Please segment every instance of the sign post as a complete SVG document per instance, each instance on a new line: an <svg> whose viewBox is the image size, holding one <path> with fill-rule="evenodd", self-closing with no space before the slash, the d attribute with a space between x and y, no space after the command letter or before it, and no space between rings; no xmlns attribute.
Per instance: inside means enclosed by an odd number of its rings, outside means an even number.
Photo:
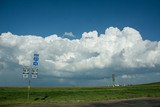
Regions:
<svg viewBox="0 0 160 107"><path fill-rule="evenodd" d="M28 79L28 91L27 98L29 102L29 96L30 98L29 94L30 96L30 67L28 66L24 66L23 69L23 74L22 74L24 79Z"/></svg>
<svg viewBox="0 0 160 107"><path fill-rule="evenodd" d="M37 68L39 59L39 54L35 53L34 52L33 63L33 67L25 66L23 66L23 74L22 75L24 79L28 79L28 93L27 98L29 102L30 97L30 93L31 83L31 79L36 79L38 76L37 77L38 73L38 66Z"/></svg>

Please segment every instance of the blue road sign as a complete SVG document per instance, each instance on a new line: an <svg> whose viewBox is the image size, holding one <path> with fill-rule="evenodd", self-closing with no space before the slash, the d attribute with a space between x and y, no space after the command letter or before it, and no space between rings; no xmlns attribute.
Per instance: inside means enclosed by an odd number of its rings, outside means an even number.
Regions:
<svg viewBox="0 0 160 107"><path fill-rule="evenodd" d="M34 63L33 61L33 65L37 66L38 64L39 63L35 61Z"/></svg>
<svg viewBox="0 0 160 107"><path fill-rule="evenodd" d="M37 56L35 57L39 57L39 54L34 54L34 57Z"/></svg>
<svg viewBox="0 0 160 107"><path fill-rule="evenodd" d="M38 61L40 59L38 57L34 57L33 59L34 61Z"/></svg>

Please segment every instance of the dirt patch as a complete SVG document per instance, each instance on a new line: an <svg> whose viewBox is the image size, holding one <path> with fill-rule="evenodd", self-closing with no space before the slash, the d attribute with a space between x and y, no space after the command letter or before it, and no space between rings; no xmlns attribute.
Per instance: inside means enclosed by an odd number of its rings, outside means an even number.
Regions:
<svg viewBox="0 0 160 107"><path fill-rule="evenodd" d="M118 101L104 102L91 103L90 105L86 106L87 107L160 107L160 99L159 98L157 99L151 99L146 98L142 99L137 99L123 100Z"/></svg>
<svg viewBox="0 0 160 107"><path fill-rule="evenodd" d="M25 105L9 106L2 106L5 107L160 107L160 98L138 98L134 99L120 100L107 101L97 102L82 103L76 104L55 104L49 105L45 104L37 105ZM0 107L2 107L1 105Z"/></svg>

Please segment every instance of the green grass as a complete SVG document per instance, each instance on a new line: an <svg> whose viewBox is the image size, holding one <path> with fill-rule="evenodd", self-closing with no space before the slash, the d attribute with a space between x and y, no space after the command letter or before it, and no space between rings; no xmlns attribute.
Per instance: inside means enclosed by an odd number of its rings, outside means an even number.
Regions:
<svg viewBox="0 0 160 107"><path fill-rule="evenodd" d="M59 103L57 104L74 103L88 102L97 101L104 101L108 100L125 99L133 98L146 97L160 97L160 83L153 83L151 84L135 85L131 86L119 87L73 87L53 88L48 88L32 87L30 91L30 98L31 99L27 100L27 88L25 87L22 88L18 87L1 87L0 90L0 105L4 105L21 104L29 104L27 103L34 104L52 104Z"/></svg>

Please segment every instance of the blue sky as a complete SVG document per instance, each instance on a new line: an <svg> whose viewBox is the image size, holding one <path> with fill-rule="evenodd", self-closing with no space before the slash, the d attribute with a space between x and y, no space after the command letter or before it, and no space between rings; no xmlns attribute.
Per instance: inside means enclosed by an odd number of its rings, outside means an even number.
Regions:
<svg viewBox="0 0 160 107"><path fill-rule="evenodd" d="M97 30L100 34L105 32L106 28L111 27L109 26L118 27L120 30L127 26L134 28L140 32L143 38L156 41L160 40L160 1L158 0L0 0L0 33L7 32L12 32L13 34L22 35L30 34L33 35L39 35L44 37L48 36L52 34L57 34L61 36L66 32L73 32L76 38L80 38L83 32L87 32Z"/></svg>

